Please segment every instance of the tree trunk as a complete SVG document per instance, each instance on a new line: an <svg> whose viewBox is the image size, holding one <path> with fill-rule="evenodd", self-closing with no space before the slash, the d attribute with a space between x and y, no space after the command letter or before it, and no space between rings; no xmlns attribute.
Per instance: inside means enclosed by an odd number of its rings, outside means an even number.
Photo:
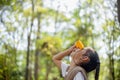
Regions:
<svg viewBox="0 0 120 80"><path fill-rule="evenodd" d="M27 53L26 66L26 71L25 80L29 80L29 59L30 47L30 33L28 36L28 42L27 49Z"/></svg>
<svg viewBox="0 0 120 80"><path fill-rule="evenodd" d="M120 67L119 69L120 64L119 65L118 63L120 63L120 61L120 60L117 61L118 66L117 64L117 68L116 74L117 72L116 76L116 80L120 80ZM120 51L119 50L119 52L120 52Z"/></svg>
<svg viewBox="0 0 120 80"><path fill-rule="evenodd" d="M114 26L110 37L109 49L109 50L113 50L113 52L108 55L109 57L109 66L110 76L110 80L115 80L114 67L114 57L113 59L114 53L114 39L115 41L114 36ZM111 45L112 43L112 46L110 46Z"/></svg>
<svg viewBox="0 0 120 80"><path fill-rule="evenodd" d="M120 61L120 58L117 62L118 66L117 64L117 73L119 74L116 74L116 80L120 80L120 67L119 69L120 63L119 65ZM118 54L120 54L120 47L119 45ZM119 44L120 46L120 43Z"/></svg>
<svg viewBox="0 0 120 80"><path fill-rule="evenodd" d="M112 32L113 41L112 44L112 48L113 50L111 60L112 66L111 64L112 70L112 76L113 80L115 80L115 76L114 67L114 58L113 57L115 52L114 51L114 47L115 37L114 33L115 29L114 26L115 28L115 24L114 24Z"/></svg>
<svg viewBox="0 0 120 80"><path fill-rule="evenodd" d="M39 67L38 62L38 56L39 52L38 49L36 49L35 54L35 67L34 71L35 69L34 74L35 80L38 80L38 65Z"/></svg>
<svg viewBox="0 0 120 80"><path fill-rule="evenodd" d="M30 49L31 37L32 30L34 17L33 18L34 14L34 5L33 0L31 0L32 2L32 17L31 21L30 32L28 34L28 39L27 52L26 65L26 71L25 80L31 80L31 76L30 78L31 74L30 72L32 72L28 70L30 70L29 67L30 55Z"/></svg>
<svg viewBox="0 0 120 80"><path fill-rule="evenodd" d="M49 61L47 61L46 66L46 75L45 80L49 80L48 77L49 79L49 74L51 70L51 63L50 65Z"/></svg>
<svg viewBox="0 0 120 80"><path fill-rule="evenodd" d="M112 56L111 63L111 67L112 71L111 69L112 73L111 72L112 75L112 80L115 80L114 69L114 63L113 54ZM113 53L114 55L114 52Z"/></svg>
<svg viewBox="0 0 120 80"><path fill-rule="evenodd" d="M57 28L58 16L58 11L60 10L58 10L60 6L58 5L55 18L55 30L54 34L55 36L57 32Z"/></svg>
<svg viewBox="0 0 120 80"><path fill-rule="evenodd" d="M118 12L117 10L118 14L118 20L120 24L120 0L117 0L117 8Z"/></svg>
<svg viewBox="0 0 120 80"><path fill-rule="evenodd" d="M110 76L110 80L115 80L114 73L114 64L113 55L109 54L108 57L109 55L109 66Z"/></svg>
<svg viewBox="0 0 120 80"><path fill-rule="evenodd" d="M4 43L6 51L5 56L4 60L5 58L4 63L5 67L7 67L7 60L8 56L7 58L8 52L8 46ZM10 74L5 71L4 78L5 80L9 80L10 76ZM9 66L8 65L8 67L9 67Z"/></svg>
<svg viewBox="0 0 120 80"><path fill-rule="evenodd" d="M35 58L35 63L34 67L35 65L34 74L35 80L38 80L38 73L39 69L38 71L39 67L38 63L39 59L39 49L36 45ZM38 28L36 41L40 39L40 34L39 36L40 32L40 15L42 14L38 13L38 18L37 16L38 20Z"/></svg>

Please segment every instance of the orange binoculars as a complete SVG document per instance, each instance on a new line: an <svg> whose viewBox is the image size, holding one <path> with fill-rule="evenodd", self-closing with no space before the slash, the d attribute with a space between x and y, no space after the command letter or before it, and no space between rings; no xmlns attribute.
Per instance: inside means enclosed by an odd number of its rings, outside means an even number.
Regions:
<svg viewBox="0 0 120 80"><path fill-rule="evenodd" d="M78 48L82 50L84 47L83 43L79 40L75 42L76 49L77 48Z"/></svg>

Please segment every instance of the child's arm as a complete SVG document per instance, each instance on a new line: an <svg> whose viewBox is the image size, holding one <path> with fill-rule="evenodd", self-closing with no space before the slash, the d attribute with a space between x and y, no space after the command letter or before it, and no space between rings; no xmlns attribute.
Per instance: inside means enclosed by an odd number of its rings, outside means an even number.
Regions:
<svg viewBox="0 0 120 80"><path fill-rule="evenodd" d="M53 56L53 58L52 58L54 63L56 64L59 69L61 69L61 60L66 56L70 54L75 47L75 45L72 46L68 49Z"/></svg>

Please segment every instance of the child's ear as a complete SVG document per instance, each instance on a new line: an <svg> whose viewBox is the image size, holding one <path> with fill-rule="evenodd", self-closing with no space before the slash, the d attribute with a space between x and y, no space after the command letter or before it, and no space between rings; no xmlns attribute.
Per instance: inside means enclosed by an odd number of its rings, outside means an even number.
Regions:
<svg viewBox="0 0 120 80"><path fill-rule="evenodd" d="M90 61L89 57L87 56L83 56L82 58L83 62L87 62Z"/></svg>

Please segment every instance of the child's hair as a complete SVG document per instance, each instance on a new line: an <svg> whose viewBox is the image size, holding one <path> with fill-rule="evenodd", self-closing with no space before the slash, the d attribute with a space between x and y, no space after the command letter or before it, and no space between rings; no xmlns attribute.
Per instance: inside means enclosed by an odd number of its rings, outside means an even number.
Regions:
<svg viewBox="0 0 120 80"><path fill-rule="evenodd" d="M86 54L84 54L84 55L89 57L90 59L91 60L87 63L82 63L80 66L84 68L86 71L87 72L89 72L95 69L96 69L95 78L95 80L98 80L99 79L99 75L100 65L100 61L98 55L96 51L92 51L91 49L87 49Z"/></svg>

